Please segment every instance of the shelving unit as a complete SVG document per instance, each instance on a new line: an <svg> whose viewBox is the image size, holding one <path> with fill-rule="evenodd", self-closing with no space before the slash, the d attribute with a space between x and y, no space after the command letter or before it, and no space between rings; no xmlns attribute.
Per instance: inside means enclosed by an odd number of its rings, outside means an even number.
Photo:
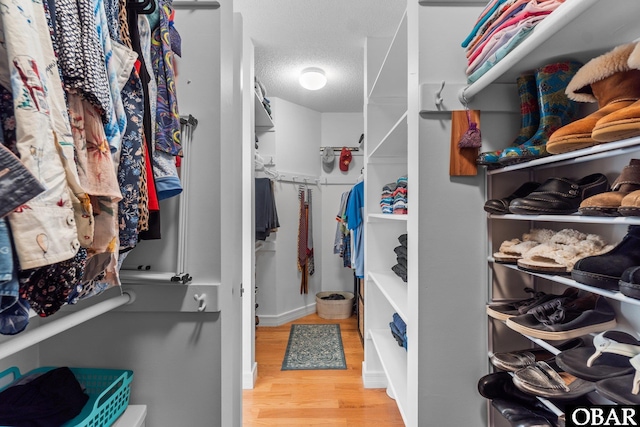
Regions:
<svg viewBox="0 0 640 427"><path fill-rule="evenodd" d="M412 321L409 306L411 302L408 289L416 283L404 283L390 268L397 262L393 248L399 245L398 237L407 232L408 215L388 214L381 213L380 196L383 186L407 175L408 157L408 51L407 14L405 13L393 37L388 39L368 39L365 51L365 67L367 71L365 79L365 206L365 276L364 285L366 292L364 315L365 335L364 339L365 357L363 364L363 380L366 387L386 388L395 399L406 425L415 425L417 401L417 390L410 387L410 376L416 372L416 367L409 364L408 352L417 350L417 336L408 336L408 351L398 345L391 333L389 325L395 312L409 325Z"/></svg>
<svg viewBox="0 0 640 427"><path fill-rule="evenodd" d="M497 85L513 82L519 74L555 61L570 59L585 62L621 44L628 43L640 37L640 28L632 15L640 14L640 4L632 1L615 2L608 0L568 0L539 24L528 38L476 82L460 90L459 97L463 94L473 104L486 103L490 93ZM542 182L547 178L555 176L580 176L595 172L605 173L611 183L631 158L640 152L640 138L633 138L552 156L485 172L487 199L503 197L527 179ZM577 283L568 275L554 275L528 272L518 269L517 266L494 263L493 258L488 256L488 278L487 295L490 302L513 297L527 284L541 290L552 291L573 287L604 296L612 302L618 318L618 329L637 333L640 329L640 301L627 297L622 294ZM640 218L622 217L598 217L573 215L487 215L487 251L491 255L503 240L521 236L522 232L534 228L574 228L603 234L612 245L624 236L628 226L640 224ZM521 335L501 325L494 319L488 319L488 353L498 349L502 351L519 349L510 347L521 345L522 341L519 337L557 353L552 343ZM506 425L504 420L489 408L488 425L493 426ZM504 120L513 120L513 116L502 115Z"/></svg>
<svg viewBox="0 0 640 427"><path fill-rule="evenodd" d="M255 97L254 101L255 121L255 127L256 131L272 131L275 125L271 117L267 112L265 108L259 98L257 94L254 92Z"/></svg>
<svg viewBox="0 0 640 427"><path fill-rule="evenodd" d="M233 5L229 0L174 3L182 40L181 77L177 82L181 110L199 119L198 129L194 132L188 169L182 169L182 179L187 172L200 178L189 182L190 195L205 194L209 197L189 197L186 217L180 217L177 197L162 201L162 239L140 241L138 247L128 253L127 261L133 265L151 265L151 270L128 276L122 273L123 288L115 287L72 306L67 306L48 318L34 318L25 331L13 336L0 338L0 370L16 365L23 373L42 366L61 366L129 369L134 372L129 407L115 424L119 427L142 427L144 423L158 425L239 425L241 414L238 354L242 343L238 337L241 265L238 246L223 245L240 235L238 213L240 209L239 142L236 137L241 117L230 108L241 86L234 80ZM183 243L189 254L185 268L194 278L190 285L171 283L168 272L176 272L179 249ZM193 294L206 295L208 305L202 312ZM179 218L187 224L183 241L177 238ZM209 49L197 50L200 37L210 41ZM219 201L223 190L231 192L222 210ZM177 360L185 366L175 370ZM212 311L219 304L226 309Z"/></svg>

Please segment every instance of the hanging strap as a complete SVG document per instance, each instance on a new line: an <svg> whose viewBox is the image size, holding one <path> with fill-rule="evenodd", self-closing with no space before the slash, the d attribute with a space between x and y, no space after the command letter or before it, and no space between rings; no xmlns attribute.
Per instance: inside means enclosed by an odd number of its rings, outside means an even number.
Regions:
<svg viewBox="0 0 640 427"><path fill-rule="evenodd" d="M303 271L304 266L306 265L307 252L307 227L305 207L305 196L304 191L301 187L299 190L299 218L298 241L298 267L299 271Z"/></svg>

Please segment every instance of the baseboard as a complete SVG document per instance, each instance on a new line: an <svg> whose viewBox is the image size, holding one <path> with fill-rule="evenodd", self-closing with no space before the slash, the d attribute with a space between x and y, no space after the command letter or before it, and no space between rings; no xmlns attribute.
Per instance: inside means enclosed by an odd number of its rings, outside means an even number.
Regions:
<svg viewBox="0 0 640 427"><path fill-rule="evenodd" d="M387 388L387 378L384 371L371 371L367 369L366 363L364 360L362 363L362 372L363 384L364 388Z"/></svg>
<svg viewBox="0 0 640 427"><path fill-rule="evenodd" d="M262 315L258 314L260 322L259 321L259 326L279 326L306 316L312 314L316 312L316 306L315 302L307 306L303 307L284 313L276 315Z"/></svg>
<svg viewBox="0 0 640 427"><path fill-rule="evenodd" d="M253 389L255 384L257 380L258 371L258 367L257 362L254 362L251 371L247 371L243 372L243 389Z"/></svg>

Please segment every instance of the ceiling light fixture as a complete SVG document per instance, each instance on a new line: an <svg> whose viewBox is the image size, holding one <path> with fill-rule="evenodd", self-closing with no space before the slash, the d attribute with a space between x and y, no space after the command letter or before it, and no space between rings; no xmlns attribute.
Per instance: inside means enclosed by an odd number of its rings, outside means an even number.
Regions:
<svg viewBox="0 0 640 427"><path fill-rule="evenodd" d="M327 79L323 70L315 67L310 67L312 68L307 68L302 71L299 78L300 85L304 88L310 90L317 90L322 88L326 85Z"/></svg>

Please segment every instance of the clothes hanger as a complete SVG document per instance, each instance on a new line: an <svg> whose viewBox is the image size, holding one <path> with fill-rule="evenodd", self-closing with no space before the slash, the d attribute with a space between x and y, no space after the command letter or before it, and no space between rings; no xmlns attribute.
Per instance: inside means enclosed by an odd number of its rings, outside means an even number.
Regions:
<svg viewBox="0 0 640 427"><path fill-rule="evenodd" d="M152 14L156 9L156 0L141 0L143 1L135 0L128 0L127 6L139 14Z"/></svg>

